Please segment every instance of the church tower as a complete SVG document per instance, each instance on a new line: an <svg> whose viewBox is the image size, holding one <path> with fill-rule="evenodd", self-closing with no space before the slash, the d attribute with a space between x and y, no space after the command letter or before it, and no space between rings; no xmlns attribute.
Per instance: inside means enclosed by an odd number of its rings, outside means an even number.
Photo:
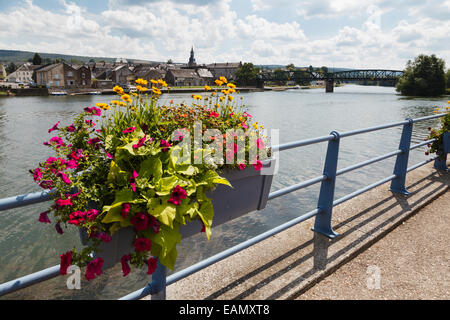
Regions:
<svg viewBox="0 0 450 320"><path fill-rule="evenodd" d="M188 64L188 68L194 68L196 66L196 62L194 56L194 51L193 46L192 46L190 54L190 56Z"/></svg>

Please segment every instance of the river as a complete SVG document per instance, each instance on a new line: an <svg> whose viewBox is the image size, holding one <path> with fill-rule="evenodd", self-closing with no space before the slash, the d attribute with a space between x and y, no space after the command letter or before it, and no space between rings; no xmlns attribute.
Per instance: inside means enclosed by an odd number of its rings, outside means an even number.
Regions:
<svg viewBox="0 0 450 320"><path fill-rule="evenodd" d="M327 135L334 130L341 132L403 120L409 117L414 118L431 115L436 106L445 108L448 97L432 99L428 98L406 98L396 94L394 88L346 85L335 89L335 93L325 93L323 89L273 91L242 93L248 112L267 129L278 129L281 143ZM51 155L50 150L41 143L49 138L47 130L59 120L65 126L84 107L111 100L111 96L53 96L49 97L24 97L0 98L0 198L39 191L28 171ZM37 221L39 213L47 209L48 203L0 212L0 283L59 264L59 255L75 246L80 247L78 234L75 228L61 237L54 230L53 226L41 224ZM204 234L186 239L178 247L179 255L175 271L181 269L314 209L317 203L319 184L270 201L264 210L252 213L214 229L211 240L207 241ZM135 270L128 276L123 278L119 264L91 282L81 281L82 290L67 290L65 277L60 277L4 297L6 299L115 299L144 286L148 280L145 271ZM321 175L326 148L326 142L283 152L280 156L280 169L273 182L272 191ZM402 127L397 127L346 138L341 141L338 169L397 149ZM391 158L338 177L336 185L335 199L392 174L395 159ZM414 124L413 143L421 142L427 135L426 127L437 125L438 119ZM177 102L191 102L191 94L171 94L162 96L162 103L171 99ZM428 159L424 154L425 147L411 151L409 165Z"/></svg>

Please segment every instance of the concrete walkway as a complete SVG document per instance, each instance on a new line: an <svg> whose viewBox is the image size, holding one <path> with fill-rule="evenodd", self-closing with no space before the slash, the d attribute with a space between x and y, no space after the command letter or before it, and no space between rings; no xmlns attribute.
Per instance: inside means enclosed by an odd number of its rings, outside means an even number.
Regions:
<svg viewBox="0 0 450 320"><path fill-rule="evenodd" d="M299 296L298 299L416 299L450 300L450 192L446 192L372 246L336 271Z"/></svg>
<svg viewBox="0 0 450 320"><path fill-rule="evenodd" d="M250 299L366 299L381 299L400 298L419 299L427 297L434 299L449 299L449 230L448 218L450 214L449 196L450 174L436 171L430 163L407 174L406 188L412 193L407 197L389 192L389 182L335 207L333 213L332 228L341 235L332 241L311 231L315 219L307 220L204 269L167 287L167 299Z"/></svg>

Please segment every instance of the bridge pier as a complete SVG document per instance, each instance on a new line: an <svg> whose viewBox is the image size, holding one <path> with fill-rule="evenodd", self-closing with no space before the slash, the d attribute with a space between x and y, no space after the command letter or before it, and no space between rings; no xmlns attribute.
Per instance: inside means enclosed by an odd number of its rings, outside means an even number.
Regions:
<svg viewBox="0 0 450 320"><path fill-rule="evenodd" d="M331 80L325 80L325 85L326 93L330 93L334 92L334 79L329 79Z"/></svg>
<svg viewBox="0 0 450 320"><path fill-rule="evenodd" d="M256 85L256 87L260 89L264 89L264 81L262 80L257 80Z"/></svg>

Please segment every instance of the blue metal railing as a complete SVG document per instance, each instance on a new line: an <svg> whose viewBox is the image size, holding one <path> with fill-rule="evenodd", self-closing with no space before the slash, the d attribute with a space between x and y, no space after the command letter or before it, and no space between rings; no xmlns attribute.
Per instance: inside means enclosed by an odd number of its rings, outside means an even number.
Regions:
<svg viewBox="0 0 450 320"><path fill-rule="evenodd" d="M269 193L268 201L321 182L321 186L317 208L268 231L208 258L169 276L166 276L166 268L158 263L157 269L152 276L152 281L143 288L124 296L121 300L139 299L149 295L154 299L165 299L165 290L167 286L240 251L310 218L315 217L314 231L321 233L330 238L338 236L333 230L331 224L332 211L333 207L392 180L391 191L404 194L409 194L405 187L405 179L407 173L437 159L436 157L418 163L408 168L409 151L433 142L435 138L411 146L411 136L414 123L442 117L446 114L439 114L415 119L409 119L399 122L341 133L333 131L330 135L321 137L282 144L272 148L274 152L287 150L317 143L328 142L328 146L323 174L315 178ZM339 143L342 138L385 129L403 125L399 149L389 153L337 170L337 163L339 152ZM397 155L394 171L392 175L358 190L334 201L335 180L338 176ZM5 283L0 284L0 296L5 295L40 282L59 276L59 265L22 277ZM0 199L0 211L20 207L51 200L52 189L39 192Z"/></svg>

